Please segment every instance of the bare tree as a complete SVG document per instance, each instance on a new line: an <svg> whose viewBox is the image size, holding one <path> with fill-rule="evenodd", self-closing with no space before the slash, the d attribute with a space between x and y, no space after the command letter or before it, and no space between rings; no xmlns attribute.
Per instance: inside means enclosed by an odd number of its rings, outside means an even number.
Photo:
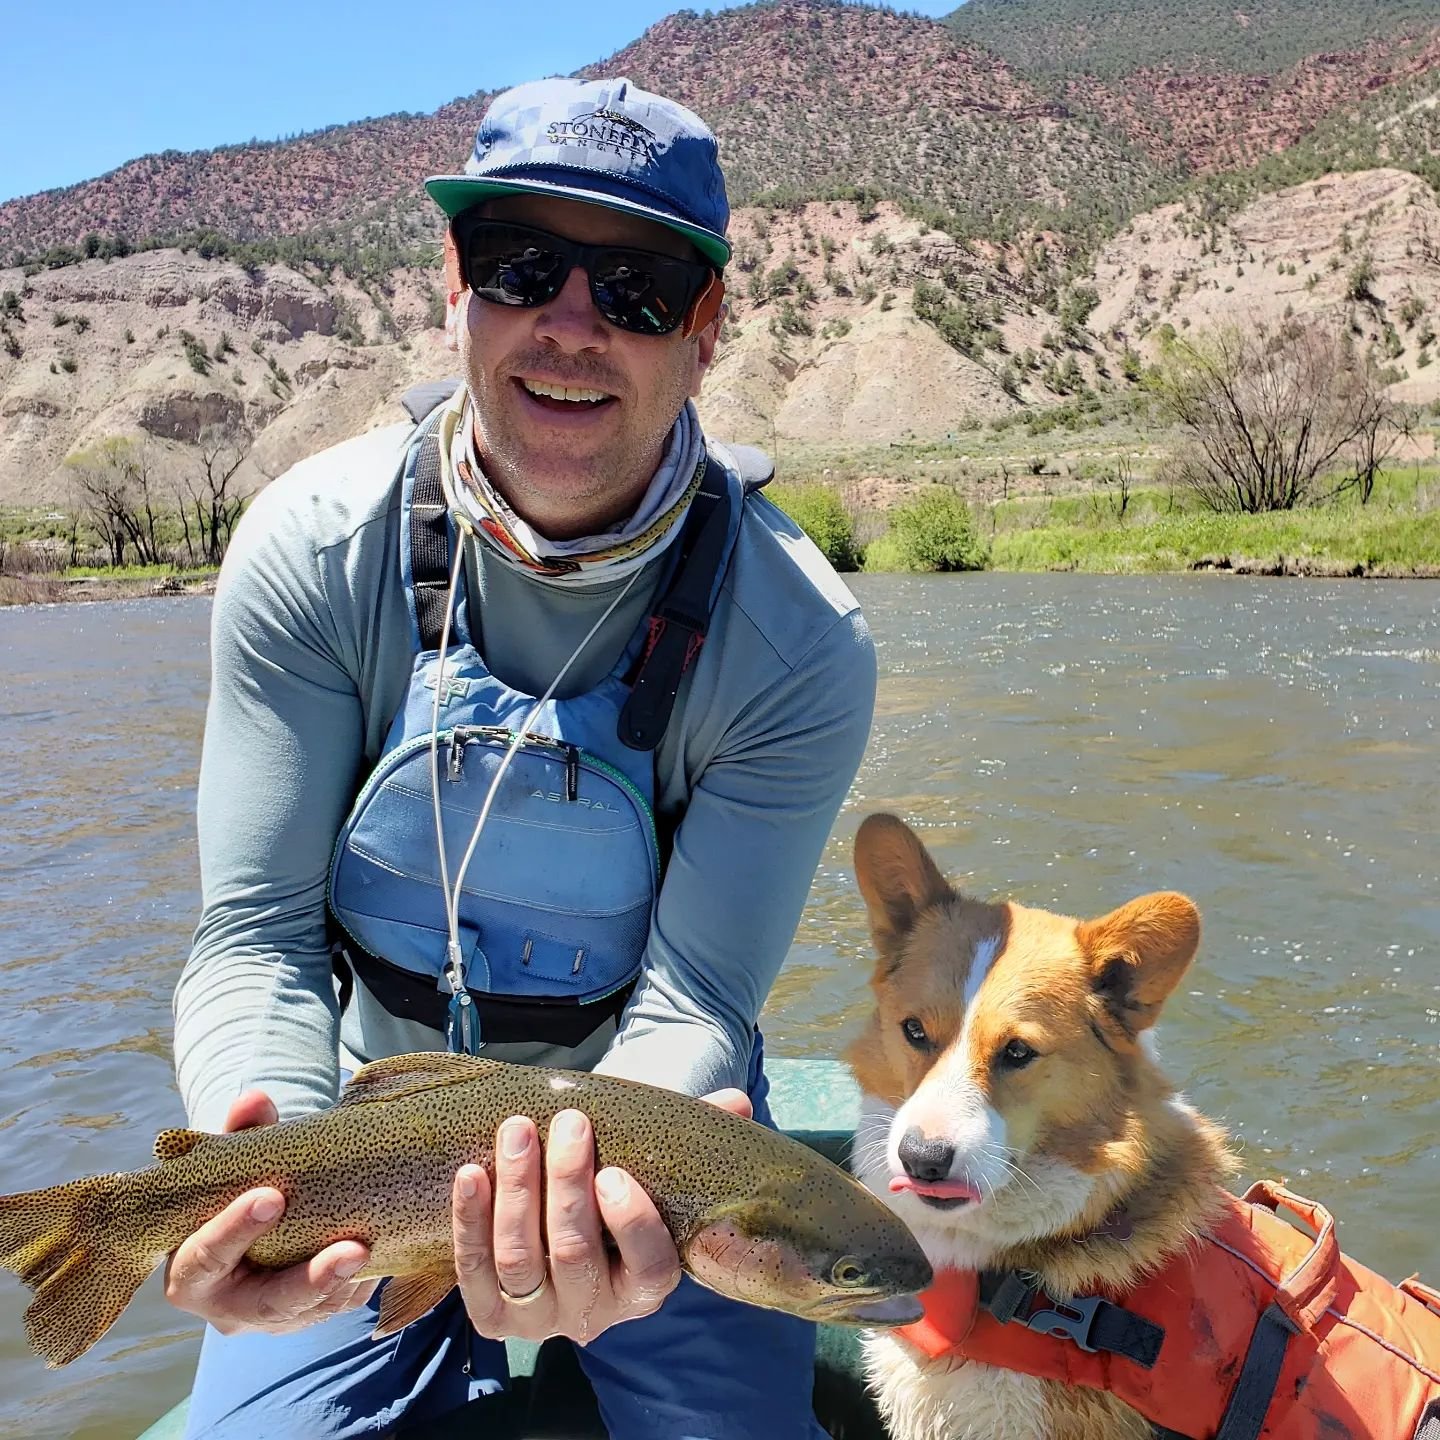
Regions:
<svg viewBox="0 0 1440 1440"><path fill-rule="evenodd" d="M1324 499L1358 484L1367 500L1377 471L1403 433L1399 407L1391 400L1369 359L1356 354L1344 337L1318 323L1289 320L1277 326L1257 322L1244 328L1229 326L1193 341L1176 339L1167 349L1154 384L1162 410L1189 433L1194 446L1178 460L1175 475L1212 510L1254 512L1285 510Z"/></svg>
<svg viewBox="0 0 1440 1440"><path fill-rule="evenodd" d="M188 474L183 483L185 493L181 501L181 515L187 549L193 562L195 557L189 523L194 519L204 563L219 566L244 506L246 497L238 491L237 473L249 453L252 437L244 430L231 426L211 426L202 431L199 441L200 474Z"/></svg>
<svg viewBox="0 0 1440 1440"><path fill-rule="evenodd" d="M1101 483L1113 497L1115 518L1119 523L1123 523L1131 500L1134 483L1134 468L1130 457L1122 455L1117 457L1113 466L1105 469L1099 477Z"/></svg>
<svg viewBox="0 0 1440 1440"><path fill-rule="evenodd" d="M127 547L132 549L139 564L160 564L162 559L156 529L159 514L150 457L145 443L124 437L110 437L66 458L78 504L106 547L114 567L124 565Z"/></svg>

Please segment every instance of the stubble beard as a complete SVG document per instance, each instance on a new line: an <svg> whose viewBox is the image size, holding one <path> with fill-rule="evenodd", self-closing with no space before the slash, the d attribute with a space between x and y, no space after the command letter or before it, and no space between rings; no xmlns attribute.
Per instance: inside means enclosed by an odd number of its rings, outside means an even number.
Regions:
<svg viewBox="0 0 1440 1440"><path fill-rule="evenodd" d="M464 369L474 412L476 449L489 480L521 518L553 514L558 503L572 508L591 534L620 525L638 505L663 458L668 437L689 395L677 371L675 382L635 424L622 425L601 447L567 455L562 440L551 449L526 438L510 376L489 376L475 362L469 346L461 344ZM578 373L568 377L577 386L615 391L618 387L612 379ZM535 368L556 369L553 361ZM543 522L535 527L546 534Z"/></svg>

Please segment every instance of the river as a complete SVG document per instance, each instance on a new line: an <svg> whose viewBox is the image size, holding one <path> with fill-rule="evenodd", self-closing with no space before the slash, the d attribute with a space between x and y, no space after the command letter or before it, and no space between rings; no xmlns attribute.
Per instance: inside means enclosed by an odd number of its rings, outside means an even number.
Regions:
<svg viewBox="0 0 1440 1440"><path fill-rule="evenodd" d="M1440 1237L1433 1220L1440 1179L1435 1107L1440 1085L1440 587L1422 582L1316 582L1205 577L970 576L853 578L880 651L881 693L871 746L821 866L795 945L767 1009L767 1040L775 1053L833 1055L866 1013L867 934L849 866L849 842L865 813L893 809L919 828L945 870L975 892L1090 916L1153 888L1186 890L1206 917L1202 955L1163 1018L1161 1052L1193 1101L1236 1133L1246 1175L1282 1174L1342 1217L1342 1244L1383 1273L1440 1278ZM0 1191L146 1164L155 1131L183 1121L169 1061L170 995L198 910L192 807L206 693L208 600L172 599L1 611L0 790L9 799L0 842ZM22 1341L23 1288L0 1278L0 1435L39 1440L128 1440L185 1392L197 1350L196 1328L164 1304L154 1278L102 1343L68 1370L47 1372Z"/></svg>

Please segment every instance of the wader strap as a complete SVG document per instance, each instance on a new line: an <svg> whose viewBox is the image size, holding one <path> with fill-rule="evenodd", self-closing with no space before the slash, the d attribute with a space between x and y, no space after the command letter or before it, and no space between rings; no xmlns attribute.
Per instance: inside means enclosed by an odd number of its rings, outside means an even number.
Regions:
<svg viewBox="0 0 1440 1440"><path fill-rule="evenodd" d="M1216 1435L1216 1440L1258 1440L1277 1385L1291 1335L1299 1329L1277 1304L1271 1303L1262 1314L1252 1335L1241 1371Z"/></svg>
<svg viewBox="0 0 1440 1440"><path fill-rule="evenodd" d="M1018 1322L1037 1332L1068 1340L1087 1352L1101 1351L1119 1355L1148 1370L1155 1367L1166 1332L1161 1326L1100 1296L1081 1296L1062 1301L1050 1298L1031 1280L1015 1272L982 1272L979 1284L979 1302L1000 1324Z"/></svg>
<svg viewBox="0 0 1440 1440"><path fill-rule="evenodd" d="M422 425L413 444L413 464L408 511L410 561L415 609L421 651L438 650L444 623L451 557L448 511L442 487L438 431L442 410L436 409Z"/></svg>
<svg viewBox="0 0 1440 1440"><path fill-rule="evenodd" d="M617 726L618 738L631 750L654 750L665 733L683 676L704 643L717 579L728 556L731 525L730 487L725 470L708 459L679 540L679 555L670 584L651 617L644 651Z"/></svg>
<svg viewBox="0 0 1440 1440"><path fill-rule="evenodd" d="M486 1044L535 1042L570 1048L579 1045L607 1020L617 1020L635 987L633 982L610 995L586 1004L569 998L543 999L494 995L485 992L469 991L479 1022L480 1037ZM401 1019L413 1020L443 1032L447 1027L450 994L437 988L434 981L394 965L347 941L332 947L333 962L340 981L342 1011L349 1002L357 976L387 1012Z"/></svg>

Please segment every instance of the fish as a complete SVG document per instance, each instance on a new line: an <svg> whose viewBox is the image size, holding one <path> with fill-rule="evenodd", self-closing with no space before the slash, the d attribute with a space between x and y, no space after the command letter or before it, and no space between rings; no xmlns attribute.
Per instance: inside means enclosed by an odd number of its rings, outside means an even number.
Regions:
<svg viewBox="0 0 1440 1440"><path fill-rule="evenodd" d="M168 1128L154 1142L155 1165L145 1169L83 1178L45 1189L0 1196L0 1267L16 1274L36 1293L23 1318L29 1343L51 1369L71 1363L104 1336L150 1272L203 1223L254 1186L274 1186L286 1196L282 1220L253 1244L246 1258L261 1268L282 1268L305 1260L336 1240L359 1240L371 1253L358 1278L385 1278L374 1338L394 1333L432 1308L456 1285L451 1228L451 1184L460 1164L493 1167L495 1130L509 1115L529 1116L543 1133L554 1114L573 1107L591 1118L598 1166L621 1166L649 1193L676 1244L682 1265L697 1281L724 1296L824 1323L871 1326L903 1325L922 1317L918 1294L932 1283L931 1265L904 1222L847 1172L800 1142L693 1097L623 1078L441 1053L416 1053L380 1059L358 1069L334 1106L275 1124L226 1134Z"/></svg>

